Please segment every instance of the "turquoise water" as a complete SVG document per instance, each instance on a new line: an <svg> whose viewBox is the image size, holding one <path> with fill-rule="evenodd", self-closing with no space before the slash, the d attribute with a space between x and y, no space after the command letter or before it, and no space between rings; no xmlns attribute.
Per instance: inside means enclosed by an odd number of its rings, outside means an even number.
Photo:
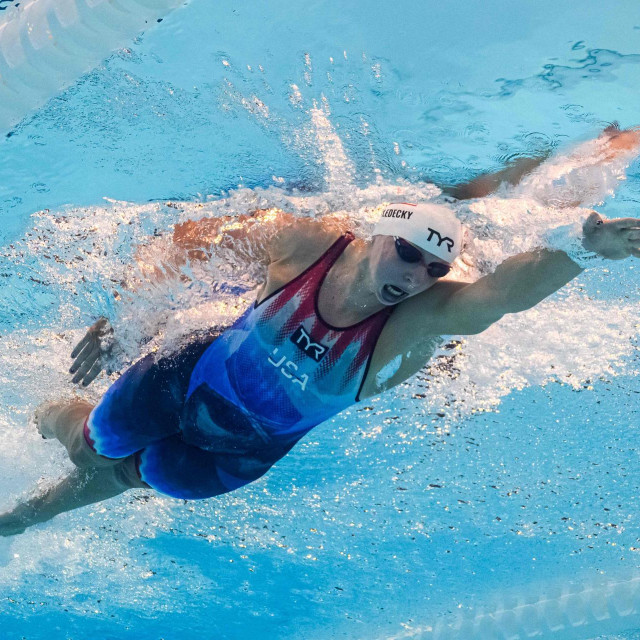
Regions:
<svg viewBox="0 0 640 640"><path fill-rule="evenodd" d="M19 126L1 144L0 309L0 461L2 494L8 505L37 481L47 482L69 469L60 448L38 439L28 417L41 400L72 392L66 373L70 347L93 317L107 313L124 339L128 359L138 357L142 335L160 329L159 344L174 339L185 327L229 320L248 300L208 292L211 282L237 281L218 263L202 274L202 285L143 287L134 296L122 287L137 246L182 220L207 214L244 212L257 206L281 206L301 215L347 210L358 224L379 201L435 195L429 182L459 181L502 166L507 160L588 139L615 119L623 126L639 125L640 17L635 3L563 3L458 2L455 6L407 2L358 4L261 2L236 7L193 0ZM191 633L207 638L425 638L430 625L501 599L505 593L633 575L638 565L637 474L638 266L628 261L581 277L538 309L505 319L490 331L439 353L436 365L382 398L352 409L318 428L262 480L226 497L190 504L140 492L54 519L14 540L0 575L1 629L6 638L80 639L90 632L105 638L172 639ZM498 200L485 202L493 234L529 238L535 223L515 205ZM607 195L596 209L609 216L637 215L640 183L635 161L613 197ZM110 382L103 378L85 396L96 400ZM537 219L555 219L546 208Z"/></svg>

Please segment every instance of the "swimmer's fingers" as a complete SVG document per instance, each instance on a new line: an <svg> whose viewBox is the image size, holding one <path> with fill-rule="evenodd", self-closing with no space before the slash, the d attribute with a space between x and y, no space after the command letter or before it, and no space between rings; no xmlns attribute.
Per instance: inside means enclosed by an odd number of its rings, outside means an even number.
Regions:
<svg viewBox="0 0 640 640"><path fill-rule="evenodd" d="M73 384L79 383L87 374L94 365L99 359L101 353L99 348L96 348L88 354L84 359L77 372L74 376L72 380Z"/></svg>
<svg viewBox="0 0 640 640"><path fill-rule="evenodd" d="M107 318L101 316L88 330L84 337L81 340L74 348L71 354L72 359L78 357L88 344L95 342L99 343L101 338L109 336L113 334L113 330Z"/></svg>
<svg viewBox="0 0 640 640"><path fill-rule="evenodd" d="M88 358L90 358L95 353L100 354L100 344L96 339L92 339L87 341L81 351L79 352L70 368L69 373L74 373L82 367Z"/></svg>
<svg viewBox="0 0 640 640"><path fill-rule="evenodd" d="M93 365L89 370L82 381L82 385L86 387L99 375L103 368L102 363L100 358L98 358Z"/></svg>
<svg viewBox="0 0 640 640"><path fill-rule="evenodd" d="M71 354L71 358L75 358L79 356L83 349L92 341L94 337L91 332L87 332L83 338L77 343L73 350Z"/></svg>
<svg viewBox="0 0 640 640"><path fill-rule="evenodd" d="M614 228L621 230L640 230L640 219L634 218L620 218L609 221L609 225L610 224L614 225Z"/></svg>

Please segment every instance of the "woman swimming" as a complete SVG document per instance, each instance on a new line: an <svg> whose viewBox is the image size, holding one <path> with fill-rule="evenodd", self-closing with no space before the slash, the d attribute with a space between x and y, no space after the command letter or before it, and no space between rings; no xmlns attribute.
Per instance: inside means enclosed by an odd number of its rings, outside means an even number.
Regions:
<svg viewBox="0 0 640 640"><path fill-rule="evenodd" d="M201 333L175 354L157 359L152 353L131 366L107 391L97 406L78 400L48 403L36 410L36 424L43 437L59 439L77 468L65 479L0 516L0 535L10 536L67 511L113 497L131 488L150 488L176 498L201 499L229 492L261 477L312 428L355 403L396 386L421 369L432 356L437 335L478 334L505 315L529 309L577 276L590 260L640 257L640 218L605 219L591 211L575 238L565 238L557 246L507 258L494 272L472 283L443 280L462 248L462 228L452 210L445 205L401 203L385 206L370 241L358 238L331 219L300 219L282 212L192 221L175 226L173 242L192 259L204 259L219 246L245 251L268 268L268 277L256 300L226 331ZM102 342L109 327L100 319L73 351L73 381L87 386L102 369ZM635 152L640 145L640 135L634 131L604 133L602 163L619 153ZM503 178L483 178L457 189L456 197L479 197L498 187ZM396 370L388 372L388 363L401 357Z"/></svg>

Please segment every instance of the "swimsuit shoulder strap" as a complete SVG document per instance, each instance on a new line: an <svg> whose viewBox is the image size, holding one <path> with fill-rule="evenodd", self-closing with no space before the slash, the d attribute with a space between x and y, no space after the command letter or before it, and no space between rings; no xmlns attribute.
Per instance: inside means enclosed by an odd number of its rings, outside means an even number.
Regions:
<svg viewBox="0 0 640 640"><path fill-rule="evenodd" d="M347 232L339 237L310 268L319 272L320 277L324 277L342 254L348 245L354 240L355 236L351 232Z"/></svg>
<svg viewBox="0 0 640 640"><path fill-rule="evenodd" d="M307 269L299 276L300 280L296 288L304 290L305 294L315 296L315 292L321 285L330 270L349 244L353 241L355 236L351 233L347 232L335 240L335 242Z"/></svg>
<svg viewBox="0 0 640 640"><path fill-rule="evenodd" d="M355 237L350 231L335 240L333 244L314 262L298 275L272 293L259 303L254 304L256 307L261 306L268 300L278 297L285 292L284 297L288 299L292 297L296 292L304 288L306 293L310 293L319 284L348 245Z"/></svg>

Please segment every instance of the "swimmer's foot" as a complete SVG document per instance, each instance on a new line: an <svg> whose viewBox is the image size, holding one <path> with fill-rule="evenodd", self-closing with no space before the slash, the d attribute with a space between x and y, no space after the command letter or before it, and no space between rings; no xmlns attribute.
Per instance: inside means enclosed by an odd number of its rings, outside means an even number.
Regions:
<svg viewBox="0 0 640 640"><path fill-rule="evenodd" d="M26 525L24 516L20 515L17 509L0 514L0 537L9 537L23 533L24 533L27 527Z"/></svg>
<svg viewBox="0 0 640 640"><path fill-rule="evenodd" d="M35 411L33 418L36 428L44 440L56 437L53 430L54 422L51 410L59 404L56 402L48 401L38 406Z"/></svg>

